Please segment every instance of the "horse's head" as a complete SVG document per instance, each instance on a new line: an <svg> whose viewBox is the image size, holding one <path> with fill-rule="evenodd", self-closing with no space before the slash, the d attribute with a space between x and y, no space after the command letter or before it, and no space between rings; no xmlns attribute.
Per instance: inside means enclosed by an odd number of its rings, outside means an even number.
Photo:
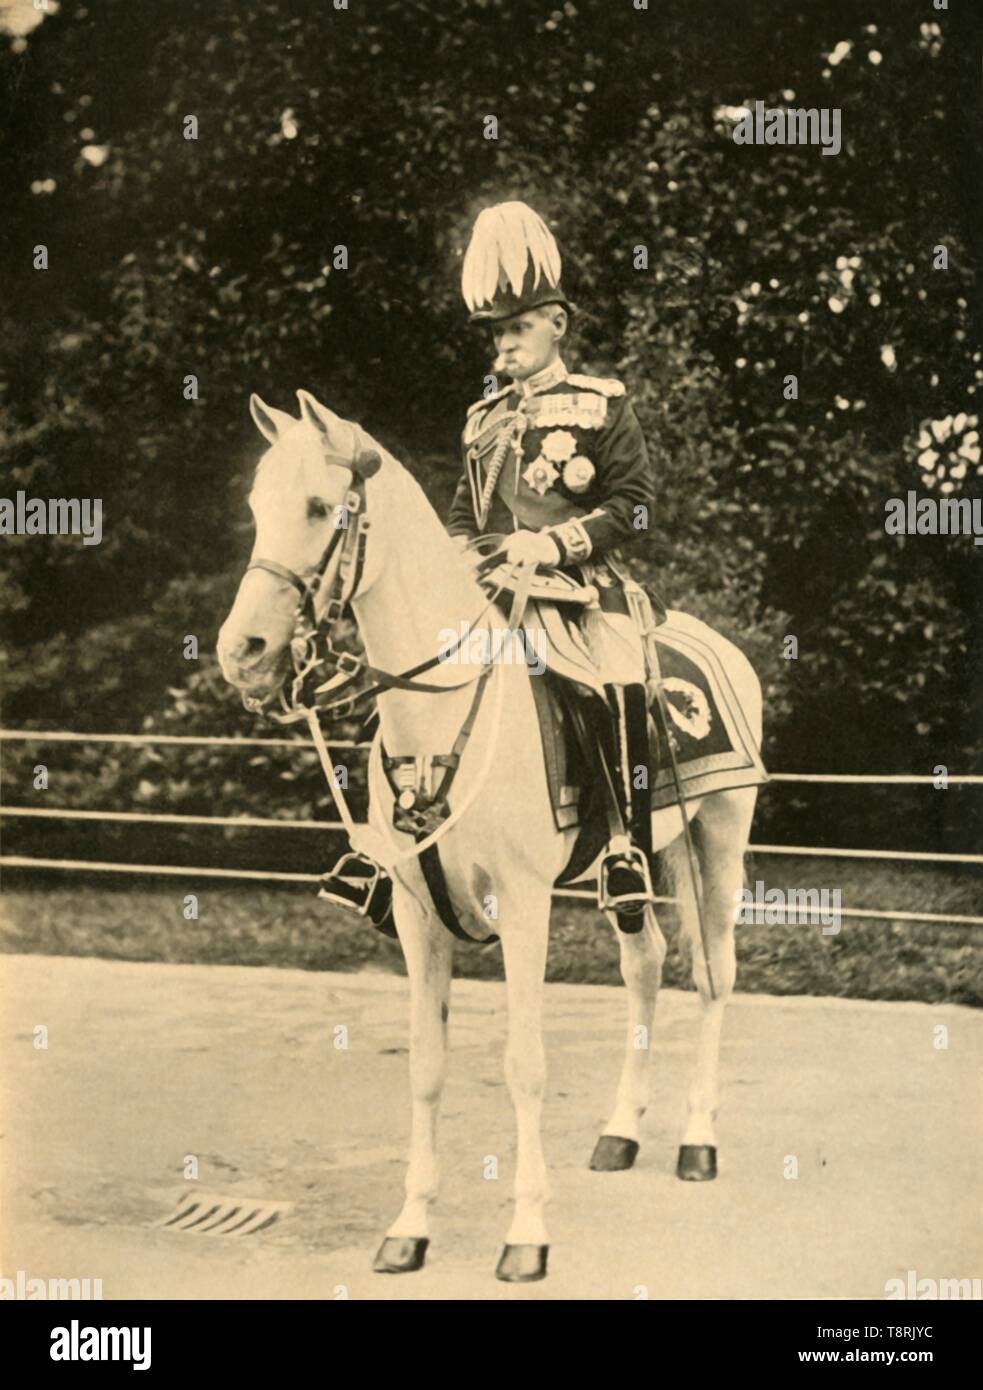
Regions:
<svg viewBox="0 0 983 1390"><path fill-rule="evenodd" d="M300 420L266 405L254 394L249 404L253 420L270 445L257 469L249 503L257 530L253 553L232 608L218 636L217 653L225 679L242 691L259 698L280 688L300 606L308 596L316 620L322 614L341 560L343 535L350 521L345 502L355 480L369 478L381 467L381 456L369 437L355 425L340 419L304 391L299 391ZM360 590L367 588L371 578L367 570L360 579Z"/></svg>

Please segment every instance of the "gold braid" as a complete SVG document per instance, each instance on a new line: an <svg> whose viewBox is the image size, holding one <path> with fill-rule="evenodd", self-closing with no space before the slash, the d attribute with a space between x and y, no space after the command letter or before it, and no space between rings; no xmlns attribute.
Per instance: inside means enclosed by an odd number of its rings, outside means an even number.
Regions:
<svg viewBox="0 0 983 1390"><path fill-rule="evenodd" d="M489 465L486 481L482 494L478 522L479 531L483 529L486 522L492 499L510 446L519 448L527 423L521 404L510 429L503 432Z"/></svg>

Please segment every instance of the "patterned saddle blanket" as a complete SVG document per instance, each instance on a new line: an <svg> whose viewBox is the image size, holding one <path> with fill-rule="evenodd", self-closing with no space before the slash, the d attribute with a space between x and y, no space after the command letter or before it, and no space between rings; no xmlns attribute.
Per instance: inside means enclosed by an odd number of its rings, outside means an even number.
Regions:
<svg viewBox="0 0 983 1390"><path fill-rule="evenodd" d="M720 658L691 618L671 610L655 631L656 655L672 726L671 731L684 797L690 801L715 792L767 782L767 774L746 717ZM589 655L573 611L536 602L526 612L524 626L546 634L544 676L532 680L555 819L558 829L579 827L587 815L594 764L582 708L604 698L602 681ZM649 779L652 811L676 804L676 791L662 723L650 683L649 720Z"/></svg>

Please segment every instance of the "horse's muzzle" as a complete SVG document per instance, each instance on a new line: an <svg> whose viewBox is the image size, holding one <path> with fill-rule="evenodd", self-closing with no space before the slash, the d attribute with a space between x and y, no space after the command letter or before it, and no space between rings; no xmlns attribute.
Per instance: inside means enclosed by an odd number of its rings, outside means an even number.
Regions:
<svg viewBox="0 0 983 1390"><path fill-rule="evenodd" d="M225 680L241 693L260 698L275 693L281 686L286 669L286 651L271 659L268 653L263 653L255 659L243 661L241 657L229 655L220 645L218 651L219 664Z"/></svg>

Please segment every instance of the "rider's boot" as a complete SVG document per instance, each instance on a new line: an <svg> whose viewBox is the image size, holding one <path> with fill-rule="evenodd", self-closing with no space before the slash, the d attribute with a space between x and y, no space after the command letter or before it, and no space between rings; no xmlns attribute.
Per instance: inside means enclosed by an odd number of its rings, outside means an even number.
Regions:
<svg viewBox="0 0 983 1390"><path fill-rule="evenodd" d="M623 828L621 833L612 834L599 866L599 907L629 916L640 913L654 898L649 863L651 840L648 796L636 787L638 766L644 767L646 784L648 775L647 714L644 685L607 685L605 689L614 718L614 741L604 740L604 746Z"/></svg>

